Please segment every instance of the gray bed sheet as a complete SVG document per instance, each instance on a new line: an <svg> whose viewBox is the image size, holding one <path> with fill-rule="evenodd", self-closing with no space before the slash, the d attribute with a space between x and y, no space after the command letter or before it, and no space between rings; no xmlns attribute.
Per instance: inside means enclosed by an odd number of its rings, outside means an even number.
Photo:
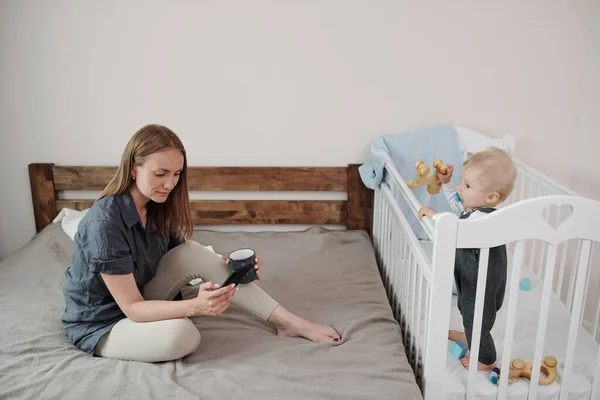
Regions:
<svg viewBox="0 0 600 400"><path fill-rule="evenodd" d="M320 228L312 228L304 232L234 233L195 231L193 239L213 246L216 252L225 254L234 249L247 246L256 249L262 261L260 286L291 311L314 322L331 325L342 335L341 345L316 344L301 338L278 337L270 325L233 306L220 317L197 317L192 319L202 334L202 341L197 351L181 360L154 364L92 357L69 344L60 322L64 305L61 289L73 244L58 224L51 224L17 253L0 263L0 399L229 399L422 399L421 394L406 358L399 327L392 315L378 272L371 243L364 231L330 231Z"/></svg>

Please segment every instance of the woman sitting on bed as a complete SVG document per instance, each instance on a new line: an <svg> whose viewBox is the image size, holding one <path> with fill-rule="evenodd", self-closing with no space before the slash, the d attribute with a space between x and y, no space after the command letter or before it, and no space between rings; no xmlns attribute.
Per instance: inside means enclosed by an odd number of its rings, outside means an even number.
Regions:
<svg viewBox="0 0 600 400"><path fill-rule="evenodd" d="M174 360L194 352L200 343L200 333L187 316L219 316L233 302L274 325L278 335L304 337L315 342L338 342L340 335L332 328L311 323L289 312L255 284L251 283L237 287L233 285L221 288L212 281L223 282L230 272L226 260L196 242L188 240L193 230L188 196L186 152L179 138L165 126L149 125L139 130L127 144L117 173L80 223L77 231L71 265L65 273L64 294L66 306L63 316L63 326L70 340L80 349L103 357L151 362ZM171 301L188 282L196 278L203 278L196 298L179 301ZM257 256L255 269L258 274L260 263Z"/></svg>

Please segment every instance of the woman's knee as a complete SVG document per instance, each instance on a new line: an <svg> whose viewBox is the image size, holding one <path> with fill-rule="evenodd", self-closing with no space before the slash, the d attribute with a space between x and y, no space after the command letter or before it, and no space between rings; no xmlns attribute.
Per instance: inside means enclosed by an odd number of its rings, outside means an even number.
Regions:
<svg viewBox="0 0 600 400"><path fill-rule="evenodd" d="M103 357L148 362L162 362L180 359L193 352L198 348L201 336L194 324L188 318L181 318L145 323L136 323L128 319L121 320L110 333L104 336L96 347L96 354Z"/></svg>
<svg viewBox="0 0 600 400"><path fill-rule="evenodd" d="M168 265L169 269L172 270L188 269L192 265L202 258L206 258L202 254L207 251L202 245L195 241L186 241L186 242L172 249L164 255L161 260L161 265Z"/></svg>
<svg viewBox="0 0 600 400"><path fill-rule="evenodd" d="M196 241L189 240L172 249L169 253L172 253L178 257L182 257L186 259L192 257L190 258L195 258L203 254L207 254L214 255L214 253L204 246Z"/></svg>
<svg viewBox="0 0 600 400"><path fill-rule="evenodd" d="M165 351L171 355L170 359L179 359L194 352L199 346L201 339L201 334L193 323L186 318L172 320L172 325L167 340L165 340Z"/></svg>

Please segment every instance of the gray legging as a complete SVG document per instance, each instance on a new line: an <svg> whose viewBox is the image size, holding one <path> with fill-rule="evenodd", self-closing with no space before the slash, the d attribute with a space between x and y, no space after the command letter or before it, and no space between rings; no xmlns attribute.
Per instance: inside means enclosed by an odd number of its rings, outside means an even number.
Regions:
<svg viewBox="0 0 600 400"><path fill-rule="evenodd" d="M490 248L489 257L487 279L485 291L480 344L478 361L486 365L490 365L497 361L497 355L494 341L491 334L498 312L503 304L507 275L507 259L505 246ZM463 318L463 323L469 347L471 350L473 325L475 310L475 304L479 266L479 249L457 249L455 265L455 279L458 291L458 308Z"/></svg>
<svg viewBox="0 0 600 400"><path fill-rule="evenodd" d="M181 358L195 351L199 345L201 336L194 324L187 318L182 318L150 322L136 323L126 317L117 323L109 333L103 336L96 347L95 353L102 357L149 362L169 361ZM223 282L230 273L230 268L221 257L194 241L188 241L165 254L158 265L156 276L144 286L144 299L149 300L172 300L190 280L200 278L204 281ZM239 285L239 289L232 299L232 303L238 305L266 321L279 304L254 283Z"/></svg>

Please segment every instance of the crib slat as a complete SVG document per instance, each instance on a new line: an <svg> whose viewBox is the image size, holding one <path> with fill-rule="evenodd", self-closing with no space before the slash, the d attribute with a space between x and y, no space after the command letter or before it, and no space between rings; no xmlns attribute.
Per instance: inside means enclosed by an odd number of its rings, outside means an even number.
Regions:
<svg viewBox="0 0 600 400"><path fill-rule="evenodd" d="M389 258L389 254L390 250L389 241L390 228L389 223L390 216L389 215L389 210L387 207L384 211L383 222L383 236L382 240L383 246L383 263L385 266L385 282L386 288L388 295L390 295L391 285L391 269L392 267Z"/></svg>
<svg viewBox="0 0 600 400"><path fill-rule="evenodd" d="M415 260L412 272L412 298L410 310L411 314L411 328L412 332L411 339L411 352L413 356L413 361L416 362L416 354L415 349L417 336L419 333L415 330L417 323L416 319L417 315L416 311L417 309L416 299L417 289L417 279L418 267L416 259Z"/></svg>
<svg viewBox="0 0 600 400"><path fill-rule="evenodd" d="M525 197L525 175L523 171L521 171L520 180L520 187L519 196L518 200L523 200Z"/></svg>
<svg viewBox="0 0 600 400"><path fill-rule="evenodd" d="M416 324L416 333L417 337L416 348L416 369L415 367L416 376L419 377L420 375L420 367L422 364L420 356L421 352L420 350L423 342L421 332L421 322L423 319L422 315L423 291L424 280L423 279L423 275L419 272L418 281L418 296L417 314L418 316Z"/></svg>
<svg viewBox="0 0 600 400"><path fill-rule="evenodd" d="M403 311L398 301L398 295L401 290L401 282L399 278L400 274L400 269L402 266L399 259L397 251L397 240L401 239L398 235L399 231L396 220L391 209L389 209L390 213L390 224L389 245L391 265L390 288L390 297L395 303L394 309L397 319ZM388 181L389 188L395 200L397 197L397 185Z"/></svg>
<svg viewBox="0 0 600 400"><path fill-rule="evenodd" d="M531 247L530 254L530 265L531 269L534 274L535 275L541 278L540 263L538 259L537 261L535 256L536 254L537 240L530 240Z"/></svg>
<svg viewBox="0 0 600 400"><path fill-rule="evenodd" d="M414 255L412 249L409 249L409 258L404 266L403 285L403 302L405 309L404 316L404 320L407 332L407 336L406 339L408 344L409 337L408 333L410 313L409 297L410 285L409 279L413 261Z"/></svg>
<svg viewBox="0 0 600 400"><path fill-rule="evenodd" d="M387 263L387 259L386 257L387 253L386 240L387 230L386 222L387 214L387 208L386 206L381 214L381 263L384 267L384 280L383 282L386 290L389 290L388 283L388 270L390 266Z"/></svg>
<svg viewBox="0 0 600 400"><path fill-rule="evenodd" d="M582 243L579 261L577 264L577 284L573 301L573 305L570 323L568 340L567 341L567 349L565 357L563 374L560 393L560 399L567 399L569 394L568 389L571 377L577 336L577 332L579 327L580 315L582 311L583 298L585 282L589 265L591 242L585 239Z"/></svg>
<svg viewBox="0 0 600 400"><path fill-rule="evenodd" d="M407 278L411 263L412 263L413 253L411 247L408 250L408 258L404 264L403 267L402 284L403 288L402 293L403 315L403 321L404 327L403 332L405 340L405 346L408 342L408 334L407 336L409 326L408 319L408 280Z"/></svg>
<svg viewBox="0 0 600 400"><path fill-rule="evenodd" d="M410 310L410 307L408 303L409 297L409 291L410 289L408 280L410 275L410 271L414 255L411 247L407 245L408 257L405 262L403 266L402 277L402 303L405 308L404 316L406 325L408 325L408 314Z"/></svg>
<svg viewBox="0 0 600 400"><path fill-rule="evenodd" d="M544 255L546 255L548 251L548 243L544 241L540 241L540 252L539 265L544 265ZM545 208L544 211L544 217L546 221L550 221L550 208ZM546 279L547 275L547 269L545 268L541 271L540 275L542 279ZM546 195L548 193L544 193L544 189L540 184L539 195L540 196ZM549 277L553 282L554 278L554 274Z"/></svg>
<svg viewBox="0 0 600 400"><path fill-rule="evenodd" d="M395 220L390 216L390 222L391 226L390 233L390 256L393 261L391 271L391 295L390 297L394 302L395 315L398 321L401 321L405 312L403 303L401 301L401 295L403 290L402 277L402 270L404 267L404 263L399 254L399 248L402 244L403 237L398 237L398 228ZM397 240L401 240L398 244Z"/></svg>
<svg viewBox="0 0 600 400"><path fill-rule="evenodd" d="M403 323L406 317L406 308L404 300L405 284L404 277L406 266L408 262L410 256L410 252L404 236L403 235L403 240L399 243L399 247L398 249L400 257L397 267L396 271L397 277L397 283L396 300L398 307L397 319L401 324L403 331L406 327ZM406 342L406 336L403 337L404 342Z"/></svg>
<svg viewBox="0 0 600 400"><path fill-rule="evenodd" d="M521 273L524 249L524 241L518 241L516 245L513 257L513 267L510 279L510 291L508 299L507 321L505 331L505 343L502 356L502 360L501 371L509 371L511 361L511 345L513 341L516 316L517 304L519 289L519 284ZM500 382L498 396L499 399L504 399L507 397L508 383L508 373L500 373Z"/></svg>
<svg viewBox="0 0 600 400"><path fill-rule="evenodd" d="M403 327L403 342L406 348L406 354L408 359L412 364L412 358L408 351L409 333L408 314L409 311L406 299L407 287L406 275L412 259L412 252L406 243L405 246L405 258L399 265L399 278L398 285L401 289L398 299L400 303L401 314L401 318L400 320Z"/></svg>
<svg viewBox="0 0 600 400"><path fill-rule="evenodd" d="M567 297L567 306L570 312L571 310L572 312L573 302L574 291L575 285L575 280L578 273L573 273L573 269L571 272L569 285ZM582 248L582 240L575 240L576 246L577 244L577 249L573 256L574 261L571 265L575 265L577 259L581 253Z"/></svg>
<svg viewBox="0 0 600 400"><path fill-rule="evenodd" d="M379 220L381 212L382 205L381 200L381 192L379 188L376 188L374 192L374 201L373 230L373 244L376 251L377 260L381 272L381 264L379 258L380 243L379 230L380 225Z"/></svg>
<svg viewBox="0 0 600 400"><path fill-rule="evenodd" d="M410 309L409 302L409 289L410 291L409 282L410 271L412 267L413 254L411 250L409 250L410 257L406 261L403 266L403 274L402 278L403 292L403 317L404 325L406 330L406 334L404 340L406 348L405 350L410 363L412 362L412 358L410 353L410 349L409 345L410 341L410 333L409 329L410 327L409 318Z"/></svg>
<svg viewBox="0 0 600 400"><path fill-rule="evenodd" d="M536 241L534 240L530 240L529 243L530 243L529 256L529 266L531 270L536 276L540 276L538 271L537 270L535 262L535 253ZM529 181L528 189L528 193L527 198L532 198L534 197L533 193L534 193L533 183Z"/></svg>
<svg viewBox="0 0 600 400"><path fill-rule="evenodd" d="M537 331L536 340L529 391L529 400L537 400L538 384L540 373L540 369L545 341L546 330L547 326L552 287L552 283L556 264L557 247L552 245L549 248L545 268L548 278L544 280L542 299Z"/></svg>
<svg viewBox="0 0 600 400"><path fill-rule="evenodd" d="M395 223L391 220L392 223L390 231L390 241L389 245L391 254L390 277L390 290L388 295L390 300L394 302L393 307L394 314L397 319L400 313L400 308L398 303L397 298L399 287L398 283L399 281L398 277L399 273L400 263L399 256L397 252L398 240L401 240L401 237L397 237L397 231Z"/></svg>
<svg viewBox="0 0 600 400"><path fill-rule="evenodd" d="M590 398L590 400L600 399L600 353L597 358L597 362L593 381L592 392Z"/></svg>
<svg viewBox="0 0 600 400"><path fill-rule="evenodd" d="M561 250L559 269L559 273L557 285L557 289L556 294L557 292L558 297L562 299L562 286L564 279L565 266L566 262L567 253L568 245L568 241L560 244Z"/></svg>
<svg viewBox="0 0 600 400"><path fill-rule="evenodd" d="M402 270L404 267L404 262L401 258L400 248L403 242L402 237L398 237L398 231L396 221L392 219L391 222L392 225L390 235L390 250L392 259L394 260L391 271L392 275L391 286L391 299L393 299L395 306L395 315L398 321L401 321L405 312L403 303L401 301L401 297L403 289L402 276ZM400 239L400 243L396 241Z"/></svg>
<svg viewBox="0 0 600 400"><path fill-rule="evenodd" d="M519 182L521 173L520 175L519 171L517 174L517 178L515 187L511 193L511 194L505 203L508 205L513 204L516 200L517 186Z"/></svg>
<svg viewBox="0 0 600 400"><path fill-rule="evenodd" d="M387 215L389 227L386 229L385 238L385 245L386 257L390 257L390 261L386 267L389 281L387 286L389 299L393 300L395 295L397 295L398 289L395 285L394 278L396 271L397 265L394 260L393 253L394 255L394 243L391 239L393 232L392 217L391 219L389 208L387 210ZM396 311L396 303L393 304L394 311Z"/></svg>
<svg viewBox="0 0 600 400"><path fill-rule="evenodd" d="M411 323L411 311L410 296L411 290L410 283L410 279L413 267L414 260L414 256L411 256L408 263L405 266L405 279L404 283L405 287L405 301L406 307L405 318L405 322L407 329L406 346L407 344L406 354L413 363L413 355L411 351L411 344L413 332L412 331L413 327Z"/></svg>
<svg viewBox="0 0 600 400"><path fill-rule="evenodd" d="M401 237L398 237L397 227L392 217L390 215L390 227L388 249L389 247L390 267L390 298L394 299L398 294L399 288L398 279L400 264L398 259L397 246L397 240L401 240Z"/></svg>
<svg viewBox="0 0 600 400"><path fill-rule="evenodd" d="M404 288L403 277L404 271L409 253L405 235L402 235L401 240L395 244L394 251L398 253L398 261L395 267L395 277L396 275L395 284L395 291L396 295L395 299L398 309L397 317L398 321L402 321L405 315L405 305L403 301L403 297Z"/></svg>
<svg viewBox="0 0 600 400"><path fill-rule="evenodd" d="M588 268L587 271L584 289L583 301L586 302L589 285L589 279L591 271L591 268ZM590 254L588 262L589 265L591 265L593 261L593 253L595 242L591 242L590 247ZM584 314L582 311L580 318L579 324L582 325L583 321Z"/></svg>
<svg viewBox="0 0 600 400"><path fill-rule="evenodd" d="M401 241L398 243L399 261L395 272L398 276L397 286L396 287L394 300L396 305L396 319L401 323L404 313L404 306L402 302L402 295L403 291L402 282L403 271L406 261L408 254L408 250L406 244L404 236Z"/></svg>
<svg viewBox="0 0 600 400"><path fill-rule="evenodd" d="M409 346L408 353L410 353L410 357L414 364L415 361L413 348L415 335L415 326L414 315L415 305L414 301L415 297L414 277L416 277L415 271L417 267L415 258L412 258L410 263L409 276L407 281L408 289L407 293L408 295L407 303L408 307L407 317L407 321L410 321L409 327L410 325L409 340L408 344Z"/></svg>
<svg viewBox="0 0 600 400"><path fill-rule="evenodd" d="M427 282L424 289L425 294L424 315L424 335L422 355L424 369L423 367L423 375L425 372L425 360L427 360L428 354L428 349L427 344L429 341L429 336L430 332L428 328L427 322L429 321L430 315L430 301L432 293L431 282Z"/></svg>
<svg viewBox="0 0 600 400"><path fill-rule="evenodd" d="M595 341L596 339L598 329L598 325L600 321L600 297L597 302L594 316L593 329L592 336ZM600 287L600 283L599 281L598 287Z"/></svg>
<svg viewBox="0 0 600 400"><path fill-rule="evenodd" d="M377 261L381 272L383 272L383 268L381 254L381 222L382 210L384 206L381 196L381 191L378 187L375 190L375 196L376 206L374 210L374 226L373 233L374 244L376 248Z"/></svg>
<svg viewBox="0 0 600 400"><path fill-rule="evenodd" d="M404 286L406 281L405 279L406 269L411 257L411 252L410 248L406 242L403 246L404 247L403 252L404 255L403 262L399 271L401 275L401 280L400 285L401 289L398 295L402 310L402 317L404 320L405 312L405 300L404 298L405 294L405 290Z"/></svg>
<svg viewBox="0 0 600 400"><path fill-rule="evenodd" d="M385 246L385 218L386 212L389 206L382 200L382 209L379 217L380 221L379 226L380 237L379 239L380 243L379 248L380 246L380 257L381 263L384 267L385 274L387 274L387 265L385 265L384 259L386 247Z"/></svg>
<svg viewBox="0 0 600 400"><path fill-rule="evenodd" d="M481 338L483 310L488 269L489 249L483 247L480 251L475 306L475 310L473 322L473 329L471 339L470 360L470 364L468 376L467 391L467 400L475 400L475 395L479 350Z"/></svg>

